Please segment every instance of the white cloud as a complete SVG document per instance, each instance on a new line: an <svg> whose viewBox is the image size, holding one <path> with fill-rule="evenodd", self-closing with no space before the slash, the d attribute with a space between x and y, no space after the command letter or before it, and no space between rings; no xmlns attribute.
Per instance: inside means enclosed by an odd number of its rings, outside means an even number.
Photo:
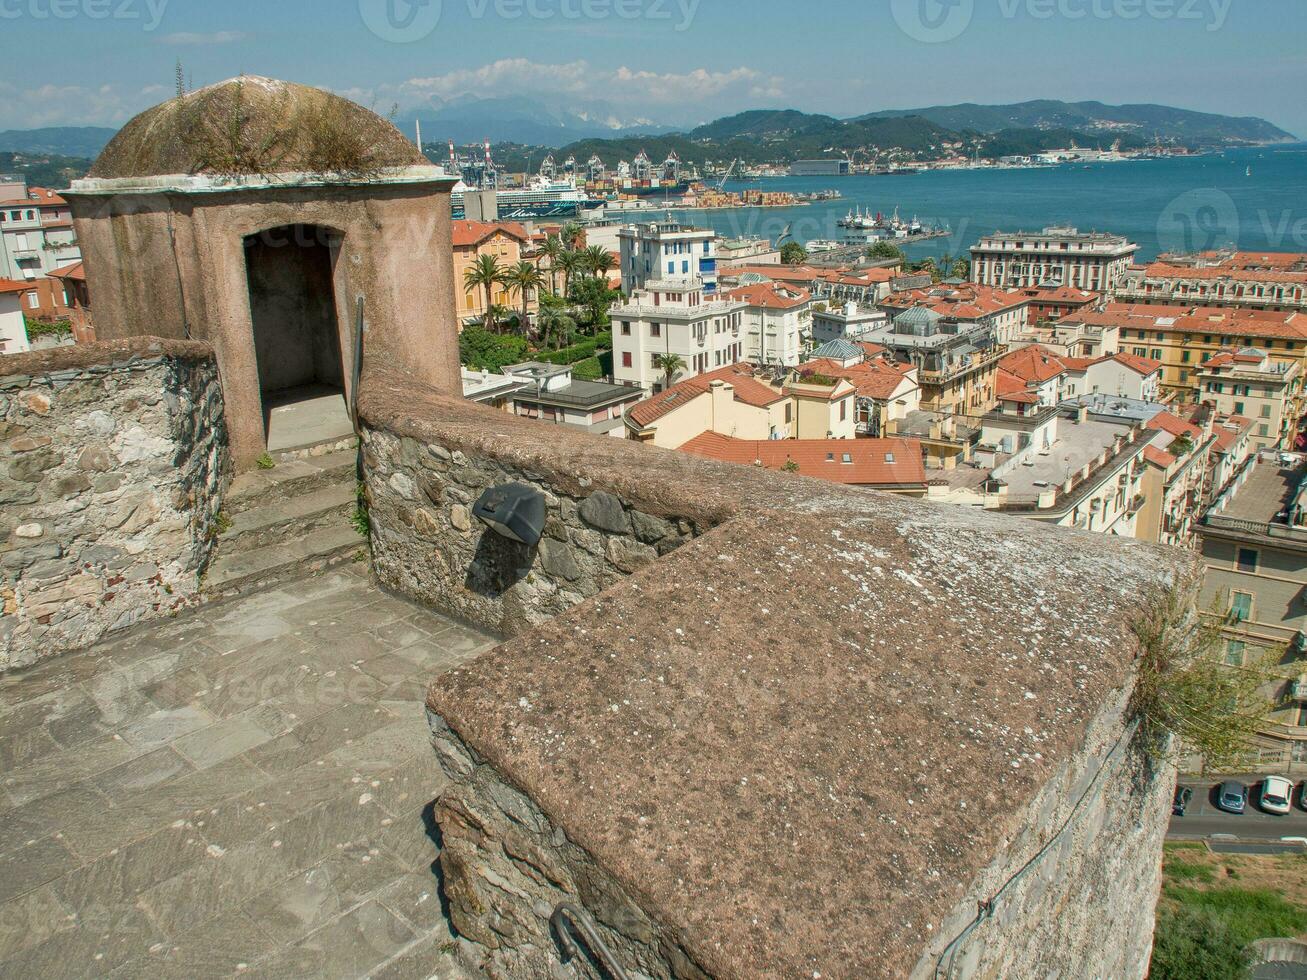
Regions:
<svg viewBox="0 0 1307 980"><path fill-rule="evenodd" d="M95 87L47 84L32 88L21 88L8 83L0 83L0 128L26 129L65 125L115 125L149 105L159 101L160 97L149 89L126 91L108 84Z"/></svg>
<svg viewBox="0 0 1307 980"><path fill-rule="evenodd" d="M247 39L249 35L243 32L229 31L210 33L179 32L160 37L158 43L179 46L204 46L228 44L237 42Z"/></svg>

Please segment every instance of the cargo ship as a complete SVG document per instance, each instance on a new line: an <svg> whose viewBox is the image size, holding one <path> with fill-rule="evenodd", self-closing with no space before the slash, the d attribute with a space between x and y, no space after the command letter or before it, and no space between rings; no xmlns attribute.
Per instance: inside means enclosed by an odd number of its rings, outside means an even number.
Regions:
<svg viewBox="0 0 1307 980"><path fill-rule="evenodd" d="M526 188L496 189L499 220L513 221L577 217L581 212L601 207L605 201L589 195L569 179L534 178ZM465 218L464 198L466 193L475 192L477 188L460 180L451 193L451 202L454 219Z"/></svg>

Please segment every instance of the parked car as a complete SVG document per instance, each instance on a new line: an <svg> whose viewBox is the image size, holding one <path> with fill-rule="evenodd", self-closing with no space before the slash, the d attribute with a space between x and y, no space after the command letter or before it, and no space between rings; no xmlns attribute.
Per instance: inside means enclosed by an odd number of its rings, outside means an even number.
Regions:
<svg viewBox="0 0 1307 980"><path fill-rule="evenodd" d="M1275 776L1269 776L1262 781L1259 788L1259 806L1266 812L1278 815L1284 815L1289 813L1291 808L1291 799L1293 792L1293 784L1286 778Z"/></svg>
<svg viewBox="0 0 1307 980"><path fill-rule="evenodd" d="M1241 783L1234 781L1225 781L1217 788L1217 805L1225 811L1236 814L1241 814L1245 811L1247 800L1247 788Z"/></svg>
<svg viewBox="0 0 1307 980"><path fill-rule="evenodd" d="M1305 811L1307 811L1307 782L1303 782L1299 788L1299 806Z"/></svg>
<svg viewBox="0 0 1307 980"><path fill-rule="evenodd" d="M1182 816L1186 814L1187 807L1193 799L1193 788L1185 786L1181 786L1177 788L1173 801L1173 815Z"/></svg>

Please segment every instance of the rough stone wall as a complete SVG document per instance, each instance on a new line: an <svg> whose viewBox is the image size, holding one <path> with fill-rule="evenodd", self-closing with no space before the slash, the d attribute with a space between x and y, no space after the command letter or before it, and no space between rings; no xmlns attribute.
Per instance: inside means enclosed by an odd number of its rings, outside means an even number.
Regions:
<svg viewBox="0 0 1307 980"><path fill-rule="evenodd" d="M374 567L383 584L421 602L505 636L516 635L550 619L682 545L705 529L691 520L645 513L607 490L570 488L507 462L369 429L364 434ZM543 539L535 549L518 545L490 531L471 516L471 505L489 487L515 482L532 485L543 493L549 510Z"/></svg>
<svg viewBox="0 0 1307 980"><path fill-rule="evenodd" d="M999 856L974 883L970 893L936 931L934 943L912 973L913 980L1031 977L1141 978L1147 976L1151 953L1155 908L1161 885L1160 845L1168 827L1176 777L1169 766L1153 764L1138 743L1126 718L1127 700L1123 695L1108 706L1089 726L1083 748L1044 786L1027 810L1024 825ZM980 913L981 903L993 903L974 929L962 936Z"/></svg>
<svg viewBox="0 0 1307 980"><path fill-rule="evenodd" d="M204 345L141 339L0 358L0 586L4 608L0 620L0 671L30 665L39 659L95 643L107 633L173 611L195 599L213 544L213 524L221 505L227 446L217 365Z"/></svg>
<svg viewBox="0 0 1307 980"><path fill-rule="evenodd" d="M972 894L924 938L934 942L910 975L914 980L1025 977L1141 978L1147 976L1157 898L1161 883L1160 844L1166 829L1174 778L1154 768L1131 739L1123 739L1125 698L1120 698L1092 724L1085 747L1027 808L1025 825L1004 852L973 884ZM708 976L671 931L649 917L623 888L527 798L470 749L437 714L429 712L433 745L452 786L436 801L435 817L443 836L441 867L451 918L458 932L482 949L481 970L506 980L553 976L561 959L549 917L561 901L584 908L621 964L656 979L695 980ZM992 912L953 946L977 916L981 903L993 901ZM604 978L582 959L575 964L580 975ZM887 914L893 914L893 889L884 894Z"/></svg>

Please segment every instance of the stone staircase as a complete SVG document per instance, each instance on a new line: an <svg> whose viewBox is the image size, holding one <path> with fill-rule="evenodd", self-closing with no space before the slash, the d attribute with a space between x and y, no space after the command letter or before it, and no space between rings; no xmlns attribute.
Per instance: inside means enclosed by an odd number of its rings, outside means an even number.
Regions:
<svg viewBox="0 0 1307 980"><path fill-rule="evenodd" d="M211 598L240 594L272 584L285 578L353 559L367 544L352 522L356 506L356 450L337 449L317 456L290 453L272 454L275 466L242 474L234 480L226 496L225 516L230 523L219 537L217 550L204 578L204 591Z"/></svg>

